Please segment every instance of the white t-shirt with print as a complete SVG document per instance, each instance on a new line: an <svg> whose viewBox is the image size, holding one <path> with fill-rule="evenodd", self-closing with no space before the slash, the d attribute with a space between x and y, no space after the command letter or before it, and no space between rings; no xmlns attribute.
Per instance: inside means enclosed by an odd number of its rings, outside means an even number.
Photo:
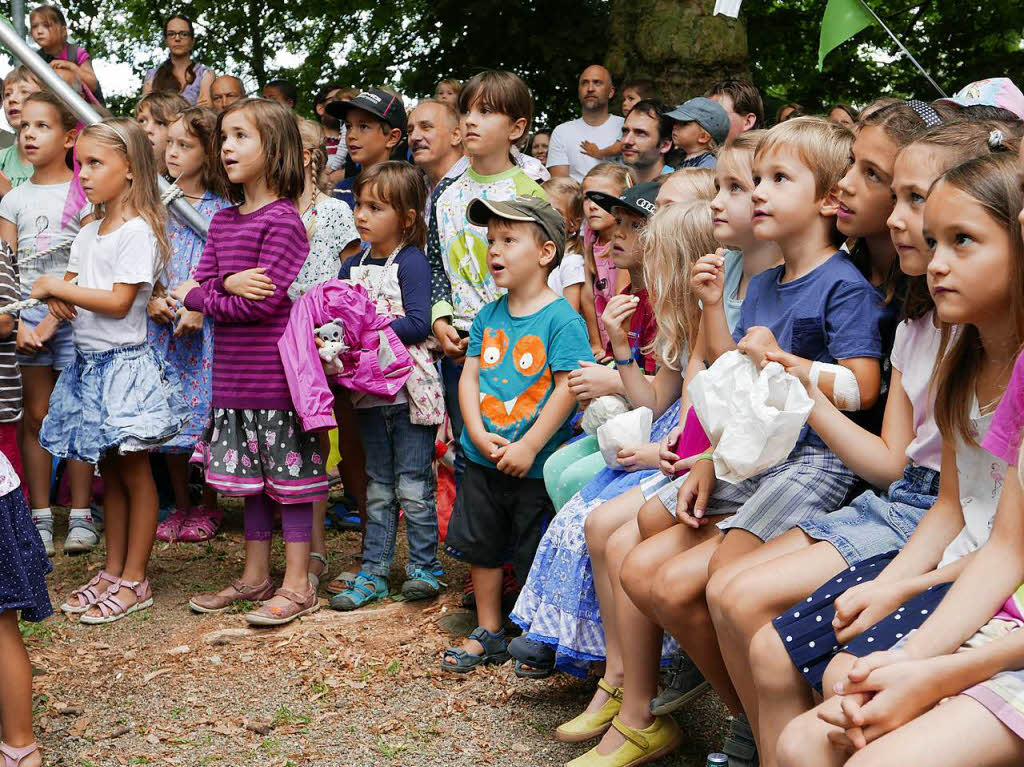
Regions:
<svg viewBox="0 0 1024 767"><path fill-rule="evenodd" d="M906 455L914 464L938 471L941 464L942 438L935 421L935 388L932 382L932 376L939 350L941 333L932 320L935 312L931 311L916 320L903 321L898 324L890 357L893 368L900 371L902 386L911 403L915 436L906 449Z"/></svg>
<svg viewBox="0 0 1024 767"><path fill-rule="evenodd" d="M570 177L581 183L586 174L594 167L603 161L584 154L580 145L582 141L589 141L604 149L620 140L624 118L616 115L609 115L603 124L596 126L589 125L581 118L560 124L551 134L547 161L547 168L568 165Z"/></svg>
<svg viewBox="0 0 1024 767"><path fill-rule="evenodd" d="M14 224L17 229L19 254L17 260L23 260L32 255L62 243L70 244L81 229L81 219L91 211L91 205L86 202L72 210L67 210L71 182L47 185L38 185L29 180L15 188L0 200L0 217ZM28 295L36 278L47 274L63 277L67 269L70 247L26 264L19 269L21 294Z"/></svg>
<svg viewBox="0 0 1024 767"><path fill-rule="evenodd" d="M119 319L79 308L73 324L73 337L76 348L86 351L103 351L118 347L145 343L147 336L147 322L146 307L153 291L158 254L156 238L148 224L139 216L126 222L112 232L103 235L99 233L100 221L91 222L84 227L73 243L68 271L78 273L78 286L106 290L111 290L116 283L140 285L127 316Z"/></svg>

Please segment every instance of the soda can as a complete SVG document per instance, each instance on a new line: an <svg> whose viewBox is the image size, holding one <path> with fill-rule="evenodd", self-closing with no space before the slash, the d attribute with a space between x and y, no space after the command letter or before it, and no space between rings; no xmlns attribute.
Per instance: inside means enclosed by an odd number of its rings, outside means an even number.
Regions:
<svg viewBox="0 0 1024 767"><path fill-rule="evenodd" d="M729 761L728 756L722 753L712 753L707 756L706 767L728 767Z"/></svg>

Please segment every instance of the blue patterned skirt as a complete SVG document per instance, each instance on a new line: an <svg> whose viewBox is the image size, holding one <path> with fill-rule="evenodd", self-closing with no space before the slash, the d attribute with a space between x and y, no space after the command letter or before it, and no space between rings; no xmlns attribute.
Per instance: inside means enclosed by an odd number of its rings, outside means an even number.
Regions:
<svg viewBox="0 0 1024 767"><path fill-rule="evenodd" d="M653 470L629 473L605 468L579 492L574 495L557 514L542 538L529 574L510 617L529 638L556 646L556 669L581 677L586 676L590 662L605 660L604 632L593 582L593 573L585 538L584 523L589 514L604 502L615 498L660 472ZM677 400L653 425L651 439L660 442L680 421L680 401ZM666 634L662 656L670 656L676 644Z"/></svg>
<svg viewBox="0 0 1024 767"><path fill-rule="evenodd" d="M45 579L52 567L31 517L22 489L19 487L0 497L0 613L11 610L20 611L22 620L38 623L53 613Z"/></svg>

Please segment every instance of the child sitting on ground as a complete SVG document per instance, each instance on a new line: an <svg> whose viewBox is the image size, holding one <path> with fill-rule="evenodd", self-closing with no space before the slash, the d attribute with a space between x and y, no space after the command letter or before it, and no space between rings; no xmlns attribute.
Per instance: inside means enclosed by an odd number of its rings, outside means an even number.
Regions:
<svg viewBox="0 0 1024 767"><path fill-rule="evenodd" d="M475 226L488 226L487 264L496 286L509 292L483 307L472 324L459 391L465 425L461 444L468 460L448 532L446 548L450 555L470 562L479 624L461 648L446 649L440 666L446 671L467 672L482 664L503 663L509 659L501 615L502 566L511 551L521 581L527 576L540 536L554 512L542 481L543 462L568 435L568 421L576 406L567 384L568 371L590 356L584 321L547 287L547 278L562 256L565 236L563 220L548 202L521 196L507 202L477 199L471 203L466 215Z"/></svg>

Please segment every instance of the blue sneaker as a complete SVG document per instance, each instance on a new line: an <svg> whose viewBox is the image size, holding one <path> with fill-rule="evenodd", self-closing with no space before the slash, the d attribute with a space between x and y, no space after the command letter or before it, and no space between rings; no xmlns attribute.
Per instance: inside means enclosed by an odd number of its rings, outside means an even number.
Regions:
<svg viewBox="0 0 1024 767"><path fill-rule="evenodd" d="M415 568L401 587L401 592L404 598L409 601L433 598L439 595L441 584L436 574L437 571L429 571L422 568Z"/></svg>
<svg viewBox="0 0 1024 767"><path fill-rule="evenodd" d="M331 609L342 611L349 611L357 609L371 603L389 597L389 588L385 578L360 571L351 587L331 598L329 605Z"/></svg>

